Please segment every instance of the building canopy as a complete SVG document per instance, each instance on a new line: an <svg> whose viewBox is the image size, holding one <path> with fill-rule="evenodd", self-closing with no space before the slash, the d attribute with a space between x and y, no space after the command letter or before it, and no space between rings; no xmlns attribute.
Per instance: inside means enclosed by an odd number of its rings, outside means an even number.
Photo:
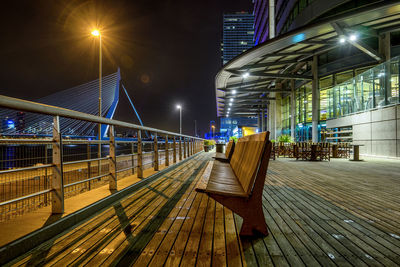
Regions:
<svg viewBox="0 0 400 267"><path fill-rule="evenodd" d="M362 51L373 61L379 62L383 60L382 56L365 42L365 38L376 37L382 34L400 29L400 5L398 1L385 1L377 4L358 9L339 16L332 16L317 22L276 37L251 49L229 61L218 73L216 77L216 90L217 116L255 116L272 98L270 93L291 91L290 89L281 85L289 80L303 81L312 80L311 72L307 66L307 62L312 61L314 56L318 56L343 45L351 45Z"/></svg>

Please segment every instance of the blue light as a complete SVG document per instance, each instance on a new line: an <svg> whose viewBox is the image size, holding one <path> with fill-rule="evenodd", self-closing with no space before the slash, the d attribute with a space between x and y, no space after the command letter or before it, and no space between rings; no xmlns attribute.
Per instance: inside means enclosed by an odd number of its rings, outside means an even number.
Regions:
<svg viewBox="0 0 400 267"><path fill-rule="evenodd" d="M302 34L298 34L293 37L293 42L297 43L302 41L305 40L305 36L306 37L304 33L300 33Z"/></svg>
<svg viewBox="0 0 400 267"><path fill-rule="evenodd" d="M14 121L9 119L8 121L7 119L7 128L10 129L15 128L15 124Z"/></svg>

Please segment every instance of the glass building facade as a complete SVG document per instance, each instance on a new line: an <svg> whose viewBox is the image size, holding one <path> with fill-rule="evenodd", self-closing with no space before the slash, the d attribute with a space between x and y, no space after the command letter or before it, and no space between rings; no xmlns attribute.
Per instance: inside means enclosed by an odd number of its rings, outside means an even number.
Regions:
<svg viewBox="0 0 400 267"><path fill-rule="evenodd" d="M240 54L253 47L254 45L253 37L254 33L254 15L244 12L239 13L229 14L224 14L223 19L223 39L221 45L222 56L222 60L224 65L236 56Z"/></svg>
<svg viewBox="0 0 400 267"><path fill-rule="evenodd" d="M320 101L319 106L320 126L319 133L326 125L326 120L338 118L347 115L370 110L400 103L399 97L400 93L399 83L400 77L399 69L400 57L396 57L387 62L374 66L350 70L326 76L319 79L319 87ZM300 141L311 140L312 108L312 83L308 82L298 88L295 93L296 119L296 139ZM290 95L282 97L281 104L281 122L283 134L290 134Z"/></svg>

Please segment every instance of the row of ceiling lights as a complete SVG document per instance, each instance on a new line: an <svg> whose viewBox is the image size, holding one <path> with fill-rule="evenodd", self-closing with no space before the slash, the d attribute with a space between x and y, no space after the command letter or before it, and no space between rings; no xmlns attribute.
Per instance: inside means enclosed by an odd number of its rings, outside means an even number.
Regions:
<svg viewBox="0 0 400 267"><path fill-rule="evenodd" d="M345 44L346 40L355 41L357 40L357 36L356 34L352 34L347 38L346 36L342 36L339 38L339 42L343 44L344 42ZM251 75L247 72L244 72L246 73L242 74L242 78L246 79L247 78ZM226 117L229 117L230 107L228 107L228 111L227 112ZM233 98L231 98L230 101L229 106L232 106ZM232 90L232 92L230 92L234 95L236 94L236 90Z"/></svg>

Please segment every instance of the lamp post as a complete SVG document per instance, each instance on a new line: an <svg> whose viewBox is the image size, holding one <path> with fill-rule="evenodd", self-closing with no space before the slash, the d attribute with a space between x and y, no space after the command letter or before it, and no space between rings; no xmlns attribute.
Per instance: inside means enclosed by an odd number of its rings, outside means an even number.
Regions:
<svg viewBox="0 0 400 267"><path fill-rule="evenodd" d="M216 126L212 125L212 135L213 139L215 135L215 127Z"/></svg>
<svg viewBox="0 0 400 267"><path fill-rule="evenodd" d="M177 107L178 110L179 108L180 114L180 132L178 133L182 134L182 106L180 105L175 106Z"/></svg>
<svg viewBox="0 0 400 267"><path fill-rule="evenodd" d="M97 29L95 29L90 33L94 36L99 37L99 117L102 117L102 36L99 30ZM98 134L99 142L101 139L101 123L99 123L98 126ZM99 148L98 155L100 159L101 157L101 143L99 143Z"/></svg>

